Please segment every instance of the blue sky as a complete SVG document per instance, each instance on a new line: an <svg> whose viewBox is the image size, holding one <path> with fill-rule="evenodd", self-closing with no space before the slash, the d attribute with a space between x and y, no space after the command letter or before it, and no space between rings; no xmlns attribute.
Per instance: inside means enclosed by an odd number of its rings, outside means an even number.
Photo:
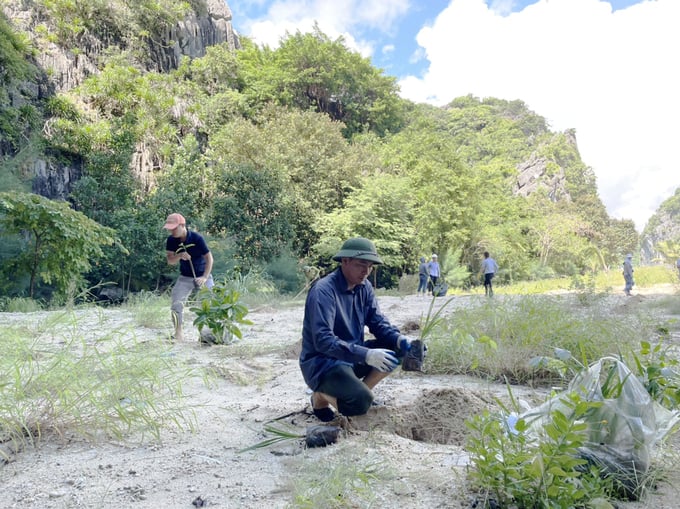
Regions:
<svg viewBox="0 0 680 509"><path fill-rule="evenodd" d="M316 21L323 32L333 38L344 36L347 46L368 58L387 75L397 77L403 98L441 106L462 95L524 101L530 109L545 117L553 130L575 129L581 157L597 174L599 194L612 217L633 219L639 232L662 201L680 187L680 165L675 148L680 118L680 79L677 68L680 39L680 0L304 0L226 0L233 14L232 23L238 33L275 48L286 32L309 32Z"/></svg>

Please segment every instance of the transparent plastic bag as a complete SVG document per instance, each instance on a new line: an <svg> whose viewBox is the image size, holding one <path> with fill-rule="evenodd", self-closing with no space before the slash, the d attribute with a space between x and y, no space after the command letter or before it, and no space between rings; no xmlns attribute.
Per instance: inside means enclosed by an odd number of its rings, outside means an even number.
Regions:
<svg viewBox="0 0 680 509"><path fill-rule="evenodd" d="M666 435L679 420L679 412L671 412L652 400L644 386L623 362L613 357L604 357L574 377L566 390L537 407L518 416L528 424L527 432L540 441L543 428L554 410L559 410L568 417L572 411L565 400L567 394L575 393L584 401L601 402L602 406L589 413L586 423L588 436L583 456L593 463L608 465L607 473L615 475L619 472L637 474L646 473L652 456L655 443Z"/></svg>

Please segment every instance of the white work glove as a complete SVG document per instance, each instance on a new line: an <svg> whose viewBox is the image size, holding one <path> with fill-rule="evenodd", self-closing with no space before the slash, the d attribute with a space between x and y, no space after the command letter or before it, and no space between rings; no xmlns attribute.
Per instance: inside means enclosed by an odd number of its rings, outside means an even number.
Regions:
<svg viewBox="0 0 680 509"><path fill-rule="evenodd" d="M399 362L395 356L393 351L386 349L369 349L366 355L366 363L371 366L382 372L389 372L395 369Z"/></svg>

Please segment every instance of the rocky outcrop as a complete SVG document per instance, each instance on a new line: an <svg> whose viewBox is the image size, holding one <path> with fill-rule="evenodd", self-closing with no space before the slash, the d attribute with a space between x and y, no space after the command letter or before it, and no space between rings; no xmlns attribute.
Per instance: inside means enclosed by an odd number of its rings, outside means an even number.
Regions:
<svg viewBox="0 0 680 509"><path fill-rule="evenodd" d="M555 163L551 163L544 157L533 153L528 160L521 163L517 166L518 173L515 187L514 194L526 197L540 189L545 189L550 200L554 202L565 200L570 201L571 198L567 190L566 183L567 185L564 169L560 167L555 168Z"/></svg>
<svg viewBox="0 0 680 509"><path fill-rule="evenodd" d="M232 14L224 0L205 0L205 11L195 11L182 21L168 30L162 39L162 44L153 44L152 49L157 71L164 72L177 68L182 56L201 57L205 55L207 47L227 42L232 50L240 48L240 43L231 24ZM171 44L166 43L171 40Z"/></svg>
<svg viewBox="0 0 680 509"><path fill-rule="evenodd" d="M44 10L33 0L8 0L0 3L0 8L14 28L30 37L33 43L40 50L35 54L36 66L42 70L43 81L27 81L17 85L19 93L8 92L10 99L15 107L22 105L17 101L38 101L58 92L65 92L80 85L88 76L98 73L104 54L115 54L131 48L125 48L126 42L109 31L102 31L97 35L88 32L78 36L77 42L68 47L60 46L45 35L47 31L53 31L55 21L47 16ZM135 64L149 71L167 72L178 67L183 56L194 58L205 56L208 46L226 43L231 50L240 49L240 43L231 23L232 15L230 9L224 0L195 0L191 2L193 9L183 20L168 28L164 34L149 38L149 45L145 60ZM33 192L54 199L65 199L71 191L74 184L82 174L82 161L75 161L71 164L51 162L48 157L27 162L24 169L34 175ZM154 186L154 172L159 166L158 158L141 143L136 149L131 162L131 170L139 179L143 189L148 190ZM0 143L0 155L14 156L9 143ZM113 10L122 3L111 2L108 7Z"/></svg>
<svg viewBox="0 0 680 509"><path fill-rule="evenodd" d="M73 186L82 175L82 163L71 162L70 164L61 164L56 162L39 159L32 163L32 171L34 175L32 186L32 192L52 199L57 199L66 200L69 196L72 190Z"/></svg>
<svg viewBox="0 0 680 509"><path fill-rule="evenodd" d="M678 255L676 251L680 246L680 187L674 195L663 202L656 213L649 220L641 236L641 263L652 263L665 262L670 258L674 261ZM672 250L668 252L662 251L662 245L671 243Z"/></svg>
<svg viewBox="0 0 680 509"><path fill-rule="evenodd" d="M569 171L577 171L583 180L591 180L594 186L595 180L591 170L579 166L580 158L578 149L575 130L569 129L563 132L553 135L551 139L543 143L532 153L528 159L517 165L517 173L514 194L519 196L526 197L541 189L545 190L548 197L552 202L567 201L573 201L568 188Z"/></svg>
<svg viewBox="0 0 680 509"><path fill-rule="evenodd" d="M79 85L90 75L98 72L102 55L105 51L109 53L119 52L126 49L124 41L117 40L111 35L96 35L89 33L80 36L75 48L66 48L49 41L44 35L44 28L54 21L45 17L44 13L32 0L9 0L0 4L0 8L15 27L29 36L40 50L36 56L37 63L50 75L50 79L56 91L67 91ZM192 3L195 10L174 26L167 29L167 33L159 35L155 42L150 42L149 60L140 63L146 70L165 72L177 68L182 56L195 57L204 56L208 46L227 42L230 48L235 49L240 48L240 43L231 23L232 14L227 4L222 0L197 0Z"/></svg>

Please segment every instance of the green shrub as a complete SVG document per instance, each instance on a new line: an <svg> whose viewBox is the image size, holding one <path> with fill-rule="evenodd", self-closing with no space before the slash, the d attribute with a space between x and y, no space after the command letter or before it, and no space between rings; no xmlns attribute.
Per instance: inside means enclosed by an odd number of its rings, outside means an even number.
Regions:
<svg viewBox="0 0 680 509"><path fill-rule="evenodd" d="M195 305L189 309L196 314L194 323L203 337L203 329L207 327L213 333L210 341L217 344L230 343L236 338L241 339L242 334L237 324L252 325L251 321L244 319L249 309L239 302L240 293L229 286L229 282L223 281L214 285L211 289L204 287L199 291Z"/></svg>
<svg viewBox="0 0 680 509"><path fill-rule="evenodd" d="M466 445L473 466L470 471L470 478L482 501L482 507L561 508L572 508L587 507L593 500L607 498L614 494L613 481L600 478L600 472L580 457L579 448L586 444L587 426L583 418L600 404L581 401L576 395L562 401L571 409L569 416L558 410L552 412L543 428L542 441L533 441L525 432L529 428L521 418L514 426L510 425L507 416L510 412L493 413L486 411L469 419L466 424L471 433Z"/></svg>
<svg viewBox="0 0 680 509"><path fill-rule="evenodd" d="M28 313L42 310L40 302L30 298L15 297L13 298L4 298L0 299L0 310L7 312L20 313Z"/></svg>

